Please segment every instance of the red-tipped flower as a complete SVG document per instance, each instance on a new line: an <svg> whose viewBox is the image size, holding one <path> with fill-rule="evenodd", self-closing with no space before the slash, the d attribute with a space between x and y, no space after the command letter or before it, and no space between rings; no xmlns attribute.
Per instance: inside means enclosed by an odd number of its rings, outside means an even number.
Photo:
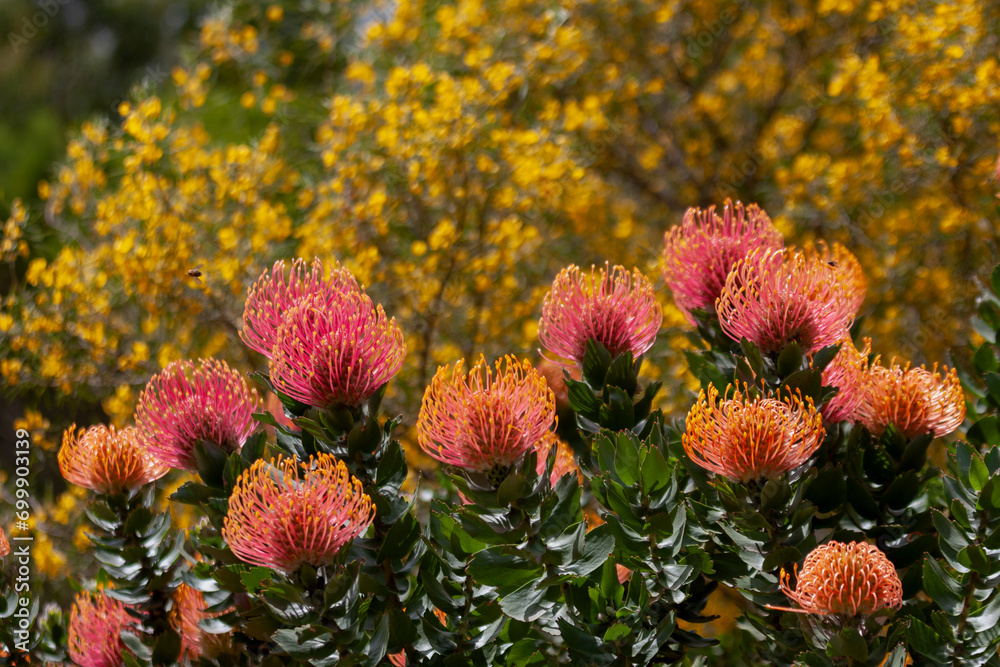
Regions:
<svg viewBox="0 0 1000 667"><path fill-rule="evenodd" d="M440 367L425 392L416 427L419 445L428 455L442 462L473 471L487 472L495 483L503 480L511 466L521 461L525 453L544 439L555 422L555 396L543 377L534 370L528 361L520 362L514 357L508 356L496 362L495 372L482 356L466 377L463 371L464 359L452 367Z"/></svg>
<svg viewBox="0 0 1000 667"><path fill-rule="evenodd" d="M559 273L544 300L538 335L541 345L561 359L556 362L566 365L578 365L582 362L588 339L595 339L606 347L613 357L628 351L637 356L647 351L653 344L662 322L662 310L656 299L651 282L635 268L631 274L622 266L611 268L607 264L602 268L592 267L589 276L573 264Z"/></svg>
<svg viewBox="0 0 1000 667"><path fill-rule="evenodd" d="M139 397L136 413L137 430L147 450L164 465L191 470L197 467L194 452L195 445L202 440L214 443L228 453L239 451L257 425L252 416L261 404L256 389L250 389L242 375L228 366L225 362L213 359L201 359L197 365L187 360L175 361L151 379Z"/></svg>
<svg viewBox="0 0 1000 667"><path fill-rule="evenodd" d="M851 283L843 272L822 259L822 251L803 252L787 249L783 251L757 250L738 262L730 274L716 307L722 329L737 342L744 337L756 344L763 353L778 352L791 342L798 342L804 353L810 354L845 338L853 321L857 300L856 285Z"/></svg>
<svg viewBox="0 0 1000 667"><path fill-rule="evenodd" d="M11 550L9 542L2 528L0 528L0 558L7 556Z"/></svg>
<svg viewBox="0 0 1000 667"><path fill-rule="evenodd" d="M866 339L866 345L862 351L858 351L851 340L847 338L843 342L839 352L822 373L822 385L838 387L838 393L821 407L821 412L827 423L834 423L846 420L853 420L856 410L865 397L869 375L867 371L867 358L870 352L870 340Z"/></svg>
<svg viewBox="0 0 1000 667"><path fill-rule="evenodd" d="M869 371L867 391L857 410L857 420L863 424L875 435L881 435L889 424L894 424L902 434L910 439L930 432L937 437L946 435L957 429L965 419L966 413L965 397L955 369L943 369L943 375L937 372L937 364L931 371L921 368L900 367L894 363L889 369L879 365L877 359Z"/></svg>
<svg viewBox="0 0 1000 667"><path fill-rule="evenodd" d="M195 663L204 652L212 653L209 647L220 648L224 644L226 635L215 635L207 633L200 627L199 621L219 616L222 612L212 614L205 612L206 606L202 593L186 584L182 583L174 593L174 606L170 615L170 623L180 636L182 645L180 658L182 665L188 661Z"/></svg>
<svg viewBox="0 0 1000 667"><path fill-rule="evenodd" d="M835 614L847 617L871 614L883 608L900 608L902 601L902 585L894 567L882 551L872 545L862 542L843 543L832 541L811 551L805 560L801 570L796 567L797 582L794 590L789 584L790 576L785 570L781 570L781 591L799 605L799 609L771 607L787 611L825 615Z"/></svg>
<svg viewBox="0 0 1000 667"><path fill-rule="evenodd" d="M692 309L713 309L718 298L734 265L752 251L762 248L776 250L783 247L783 239L765 212L755 204L746 207L740 202L734 204L727 198L721 218L716 214L714 205L705 210L690 207L684 215L683 222L667 231L664 237L663 272L664 279L673 294L675 303L689 321L693 323Z"/></svg>
<svg viewBox="0 0 1000 667"><path fill-rule="evenodd" d="M100 494L130 492L163 477L170 470L158 462L143 446L134 427L127 427L119 431L112 427L99 425L77 431L75 424L64 432L63 441L58 456L60 470L66 480Z"/></svg>
<svg viewBox="0 0 1000 667"><path fill-rule="evenodd" d="M264 271L256 283L249 288L243 319L244 326L240 336L246 345L271 359L279 328L287 312L303 298L314 295L319 296L321 302L334 302L340 294L347 292L360 293L361 289L352 274L346 269L334 264L328 273L321 260L315 258L310 266L300 257L293 261L290 271L286 272L285 261L277 261L270 271Z"/></svg>
<svg viewBox="0 0 1000 667"><path fill-rule="evenodd" d="M846 293L850 301L850 309L855 316L863 304L867 290L867 280L860 262L847 248L836 242L830 247L823 241L818 241L815 246L803 248L803 253L813 262L828 265L845 285Z"/></svg>
<svg viewBox="0 0 1000 667"><path fill-rule="evenodd" d="M77 664L83 667L119 667L124 664L123 653L127 650L119 635L123 629L135 627L135 621L126 611L124 604L101 592L94 594L81 592L77 596L70 613L67 648L71 659Z"/></svg>
<svg viewBox="0 0 1000 667"><path fill-rule="evenodd" d="M354 292L342 292L334 299L313 295L303 299L290 309L279 329L270 368L271 379L278 390L305 404L322 408L358 406L385 384L401 368L406 352L403 335L395 320L387 318L381 306L376 306L366 294Z"/></svg>
<svg viewBox="0 0 1000 667"><path fill-rule="evenodd" d="M282 456L270 462L259 460L240 475L230 499L223 535L234 553L246 562L293 573L304 563L319 566L328 563L345 544L365 530L374 518L374 509L370 497L364 493L361 481L351 476L344 463L324 452L305 462Z"/></svg>
<svg viewBox="0 0 1000 667"><path fill-rule="evenodd" d="M811 398L792 395L783 400L749 396L747 388L730 387L722 401L715 386L709 386L707 393L703 390L688 415L682 443L686 453L696 464L712 472L743 483L758 480L775 478L800 466L812 456L822 443L825 434L820 414L815 409Z"/></svg>

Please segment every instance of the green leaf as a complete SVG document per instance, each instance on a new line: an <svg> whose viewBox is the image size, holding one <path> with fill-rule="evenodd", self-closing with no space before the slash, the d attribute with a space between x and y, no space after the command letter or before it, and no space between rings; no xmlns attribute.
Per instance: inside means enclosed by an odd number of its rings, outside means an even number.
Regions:
<svg viewBox="0 0 1000 667"><path fill-rule="evenodd" d="M579 559L559 569L560 573L565 573L577 576L586 576L601 566L608 558L614 549L615 539L608 524L602 524L586 534L583 553Z"/></svg>
<svg viewBox="0 0 1000 667"><path fill-rule="evenodd" d="M615 462L614 461L615 471L625 486L633 486L639 479L640 472L639 467L639 443L631 432L626 431L619 433L616 439Z"/></svg>
<svg viewBox="0 0 1000 667"><path fill-rule="evenodd" d="M744 357L753 372L758 378L764 376L763 365L763 358L757 346L745 337L740 339L740 347Z"/></svg>
<svg viewBox="0 0 1000 667"><path fill-rule="evenodd" d="M764 571L771 571L775 570L780 566L791 563L799 563L802 559L802 553L798 548L787 546L779 548L771 553L764 559L763 568Z"/></svg>
<svg viewBox="0 0 1000 667"><path fill-rule="evenodd" d="M920 477L917 471L912 470L900 475L890 484L883 497L883 501L891 510L902 510L909 506L920 490Z"/></svg>
<svg viewBox="0 0 1000 667"><path fill-rule="evenodd" d="M567 389L567 393L571 408L576 412L584 415L594 421L598 418L598 414L602 404L600 400L594 393L590 386L586 383L566 378L565 382Z"/></svg>
<svg viewBox="0 0 1000 667"><path fill-rule="evenodd" d="M1000 595L995 590L992 594L992 599L985 606L968 616L968 624L975 632L980 633L985 632L997 625L1000 621Z"/></svg>
<svg viewBox="0 0 1000 667"><path fill-rule="evenodd" d="M979 446L987 445L994 446L1000 445L1000 422L996 415L988 415L976 421L968 430L967 435L969 442L974 445Z"/></svg>
<svg viewBox="0 0 1000 667"><path fill-rule="evenodd" d="M356 453L371 453L375 451L381 443L382 439L382 431L377 421L372 416L368 416L363 419L356 422L348 435L347 440L348 451L352 456Z"/></svg>
<svg viewBox="0 0 1000 667"><path fill-rule="evenodd" d="M993 292L996 296L1000 297L1000 265L996 265L991 273L991 287Z"/></svg>
<svg viewBox="0 0 1000 667"><path fill-rule="evenodd" d="M523 497L529 489L524 476L520 473L510 473L503 481L500 485L497 491L497 502L499 507L506 507L511 506L514 502Z"/></svg>
<svg viewBox="0 0 1000 667"><path fill-rule="evenodd" d="M847 487L844 472L841 468L828 468L819 471L816 479L806 491L805 497L816 505L820 512L830 512L840 506L845 500Z"/></svg>
<svg viewBox="0 0 1000 667"><path fill-rule="evenodd" d="M201 439L194 447L194 454L199 474L205 484L217 488L223 488L223 475L225 466L229 455L217 445Z"/></svg>
<svg viewBox="0 0 1000 667"><path fill-rule="evenodd" d="M374 666L378 664L385 655L388 642L389 630L388 615L383 614L376 628L364 650L365 654L368 658L367 664Z"/></svg>
<svg viewBox="0 0 1000 667"><path fill-rule="evenodd" d="M932 558L928 556L924 561L922 572L924 590L939 607L947 614L954 617L960 615L964 602L964 595L959 584Z"/></svg>
<svg viewBox="0 0 1000 667"><path fill-rule="evenodd" d="M274 573L271 569L266 567L257 566L239 573L240 580L247 593L252 596L257 595L261 589L264 582L273 579Z"/></svg>
<svg viewBox="0 0 1000 667"><path fill-rule="evenodd" d="M841 344L835 344L823 348L815 353L812 358L810 366L813 370L823 371L833 360L839 352L842 346Z"/></svg>
<svg viewBox="0 0 1000 667"><path fill-rule="evenodd" d="M950 657L951 650L937 633L920 620L914 618L910 620L910 625L907 636L911 647L925 657L938 663L946 663Z"/></svg>
<svg viewBox="0 0 1000 667"><path fill-rule="evenodd" d="M602 640L607 644L626 639L628 637L632 634L632 630L626 625L620 622L617 622L607 629Z"/></svg>
<svg viewBox="0 0 1000 667"><path fill-rule="evenodd" d="M797 371L801 368L804 357L801 348L797 343L793 341L787 345L781 350L776 363L778 374L782 377L786 377Z"/></svg>
<svg viewBox="0 0 1000 667"><path fill-rule="evenodd" d="M614 431L630 430L635 424L634 408L631 397L622 389L618 387L610 386L606 389L608 393L608 403L602 406L599 412L601 426Z"/></svg>
<svg viewBox="0 0 1000 667"><path fill-rule="evenodd" d="M883 667L905 667L907 660L907 652L905 644L899 644L893 649Z"/></svg>
<svg viewBox="0 0 1000 667"><path fill-rule="evenodd" d="M868 646L858 629L853 627L849 627L843 629L839 635L835 635L831 638L830 647L835 656L845 656L850 658L855 661L862 662L866 661L868 657Z"/></svg>
<svg viewBox="0 0 1000 667"><path fill-rule="evenodd" d="M582 373L584 378L591 387L596 389L604 386L605 379L612 362L610 353L605 346L595 339L588 339L582 364Z"/></svg>
<svg viewBox="0 0 1000 667"><path fill-rule="evenodd" d="M500 606L507 615L514 619L526 622L532 622L544 615L546 611L546 606L543 602L547 588L536 588L533 581L529 581L516 590L500 599Z"/></svg>
<svg viewBox="0 0 1000 667"><path fill-rule="evenodd" d="M980 345L973 357L973 362L977 371L981 374L988 372L997 372L1000 368L1000 364L994 351L992 346L988 344Z"/></svg>
<svg viewBox="0 0 1000 667"><path fill-rule="evenodd" d="M607 373L604 381L605 385L620 388L628 398L631 405L631 398L636 392L638 384L638 374L637 374L632 353L628 351L621 354L614 359Z"/></svg>
<svg viewBox="0 0 1000 667"><path fill-rule="evenodd" d="M467 572L478 584L491 586L517 588L526 583L531 582L544 576L544 567L525 557L514 553L507 552L508 547L499 546L485 549L475 554L468 565Z"/></svg>
<svg viewBox="0 0 1000 667"><path fill-rule="evenodd" d="M940 538L956 551L959 551L970 545L968 538L946 517L939 511L935 509L932 512L932 519L934 524L938 531Z"/></svg>
<svg viewBox="0 0 1000 667"><path fill-rule="evenodd" d="M153 648L151 661L155 665L168 665L176 663L177 659L180 654L181 646L181 639L177 632L170 628L166 628L157 638Z"/></svg>
<svg viewBox="0 0 1000 667"><path fill-rule="evenodd" d="M391 524L375 559L380 563L388 559L400 559L411 551L419 538L421 530L420 523L410 514L405 514L397 521Z"/></svg>
<svg viewBox="0 0 1000 667"><path fill-rule="evenodd" d="M986 464L980 455L977 453L973 455L969 472L969 482L973 489L978 492L983 489L990 476Z"/></svg>

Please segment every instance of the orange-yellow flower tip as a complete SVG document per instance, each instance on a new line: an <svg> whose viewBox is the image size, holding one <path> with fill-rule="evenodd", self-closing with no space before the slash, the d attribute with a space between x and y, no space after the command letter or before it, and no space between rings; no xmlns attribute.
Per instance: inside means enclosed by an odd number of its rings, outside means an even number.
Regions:
<svg viewBox="0 0 1000 667"><path fill-rule="evenodd" d="M721 293L730 271L737 262L753 251L762 248L778 250L783 247L783 239L765 212L754 203L746 207L740 202L734 204L728 198L724 205L722 216L716 214L714 205L707 209L689 208L684 215L682 223L665 232L663 258L663 277L673 295L675 303L689 321L693 323L690 309L712 309Z"/></svg>
<svg viewBox="0 0 1000 667"><path fill-rule="evenodd" d="M94 594L82 592L77 595L70 613L67 646L70 658L77 664L83 667L120 667L124 664L123 653L128 651L120 637L121 630L127 627L135 626L135 621L127 612L124 604L102 592Z"/></svg>
<svg viewBox="0 0 1000 667"><path fill-rule="evenodd" d="M797 342L805 353L810 354L845 338L853 322L859 297L853 271L848 269L846 255L836 254L844 267L827 257L835 257L824 247L803 251L789 248L784 250L761 249L753 252L734 266L716 304L721 327L733 339L738 341L745 337L765 353L778 352L791 342Z"/></svg>
<svg viewBox="0 0 1000 667"><path fill-rule="evenodd" d="M559 273L544 300L538 334L541 345L559 358L559 364L578 365L582 362L588 339L594 339L603 344L614 357L627 351L637 356L646 352L653 344L662 322L662 310L656 298L652 284L637 268L630 273L622 266L611 267L607 263L604 267L592 267L588 275L575 265L568 266Z"/></svg>
<svg viewBox="0 0 1000 667"><path fill-rule="evenodd" d="M112 426L97 425L77 431L75 424L64 432L63 441L58 456L60 470L66 480L100 494L130 492L163 477L170 470L158 462L143 446L135 428L129 426L119 431Z"/></svg>
<svg viewBox="0 0 1000 667"><path fill-rule="evenodd" d="M566 474L574 473L582 482L582 476L575 456L571 447L566 443L557 437L553 431L548 431L541 441L536 444L535 448L538 458L536 472L540 475L544 473L549 455L554 446L556 449L555 460L552 472L550 476L550 483L553 487Z"/></svg>
<svg viewBox="0 0 1000 667"><path fill-rule="evenodd" d="M885 608L898 609L902 603L902 585L894 567L884 553L874 546L863 542L844 543L832 541L815 549L806 557L801 570L796 568L796 586L791 588L789 574L782 568L780 586L784 594L799 605L799 609L768 606L779 610L826 615L835 614L847 617L870 614Z"/></svg>
<svg viewBox="0 0 1000 667"><path fill-rule="evenodd" d="M865 395L857 410L857 420L876 436L881 435L889 424L894 424L904 436L911 438L928 433L938 437L946 435L956 430L964 421L966 414L965 398L956 370L944 368L940 374L936 364L929 372L925 367L913 368L908 365L901 367L894 363L888 368L880 366L877 359L870 369Z"/></svg>
<svg viewBox="0 0 1000 667"><path fill-rule="evenodd" d="M747 387L730 386L723 398L714 386L710 386L707 392L703 390L687 417L682 443L685 451L694 463L712 472L742 483L775 478L804 464L818 449L825 435L821 415L815 408L811 398L803 398L798 393L781 398L750 397Z"/></svg>
<svg viewBox="0 0 1000 667"><path fill-rule="evenodd" d="M1 526L0 529L0 559L10 554L11 550L9 542Z"/></svg>
<svg viewBox="0 0 1000 667"><path fill-rule="evenodd" d="M439 461L472 471L486 472L499 482L512 465L521 461L526 452L543 440L555 423L555 398L544 377L535 371L529 362L508 356L498 360L493 368L481 357L466 375L463 371L464 359L451 366L440 367L425 392L416 425L418 441L425 453Z"/></svg>
<svg viewBox="0 0 1000 667"><path fill-rule="evenodd" d="M283 456L269 462L260 459L240 475L230 499L222 533L235 555L246 562L293 573L304 563L319 566L329 563L345 544L365 530L374 518L375 511L370 497L364 493L362 483L350 475L344 463L324 452L305 461Z"/></svg>

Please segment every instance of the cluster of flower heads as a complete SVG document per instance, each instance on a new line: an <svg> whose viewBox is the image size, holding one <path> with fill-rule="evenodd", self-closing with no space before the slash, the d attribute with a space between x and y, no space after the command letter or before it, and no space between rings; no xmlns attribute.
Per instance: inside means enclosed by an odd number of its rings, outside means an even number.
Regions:
<svg viewBox="0 0 1000 667"><path fill-rule="evenodd" d="M426 390L416 425L418 441L423 450L438 461L468 470L487 473L491 480L498 483L532 449L543 445L547 454L552 429L555 423L555 396L544 378L527 362L509 356L497 361L494 369L483 357L465 374L463 359L451 366L440 367Z"/></svg>
<svg viewBox="0 0 1000 667"><path fill-rule="evenodd" d="M374 304L347 269L335 265L327 274L325 265L318 259L308 266L303 259L296 259L287 274L285 262L279 261L250 287L243 318L242 338L247 345L268 358L271 380L277 390L303 403L322 408L357 406L373 394L401 368L406 352L402 332L393 318L388 319L381 306Z"/></svg>
<svg viewBox="0 0 1000 667"><path fill-rule="evenodd" d="M780 399L753 395L748 388L731 387L721 399L716 386L709 386L708 391L703 390L688 416L682 442L685 451L692 461L706 469L736 481L743 482L774 478L800 466L812 456L822 443L825 433L821 417L810 398L795 394Z"/></svg>
<svg viewBox="0 0 1000 667"><path fill-rule="evenodd" d="M351 476L343 462L328 454L322 452L306 461L283 456L269 462L261 459L241 474L229 499L229 508L224 523L223 535L235 555L246 562L292 573L304 564L323 565L329 563L345 544L365 530L374 518L375 509L360 480Z"/></svg>
<svg viewBox="0 0 1000 667"><path fill-rule="evenodd" d="M83 667L120 667L124 662L123 655L128 651L120 637L121 630L136 627L136 621L128 613L124 604L101 591L94 593L82 592L78 594L70 613L67 646L70 658L77 664Z"/></svg>
<svg viewBox="0 0 1000 667"><path fill-rule="evenodd" d="M797 580L794 589L789 585L790 575L782 568L780 588L788 597L799 605L800 609L771 607L787 611L848 617L871 614L886 608L900 608L902 601L902 585L894 567L884 553L874 546L863 542L844 543L832 541L815 549L806 557L801 570L795 569Z"/></svg>
<svg viewBox="0 0 1000 667"><path fill-rule="evenodd" d="M545 298L538 333L539 341L545 349L557 356L559 363L566 365L579 365L583 360L588 340L598 340L614 357L627 351L637 356L647 351L653 344L662 322L662 310L656 299L652 283L635 268L630 274L623 266L592 267L588 275L573 264L559 273Z"/></svg>

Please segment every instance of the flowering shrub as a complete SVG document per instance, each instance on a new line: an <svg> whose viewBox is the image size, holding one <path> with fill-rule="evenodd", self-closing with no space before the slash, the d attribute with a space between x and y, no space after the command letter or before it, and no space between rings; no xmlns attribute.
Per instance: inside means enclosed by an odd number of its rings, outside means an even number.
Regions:
<svg viewBox="0 0 1000 667"><path fill-rule="evenodd" d="M271 349L271 373L252 376L283 407L252 413L261 428L246 429L244 413L259 409L258 395L220 361L176 362L146 385L133 427L68 429L58 458L66 480L88 489L89 541L102 566L93 591L81 591L66 622L57 610L35 622L24 645L39 657L91 665L567 664L726 664L734 655L751 664L816 665L994 664L1000 639L991 629L1000 615L998 547L1000 456L997 337L1000 333L1000 266L980 314L991 335L974 354L973 423L966 442L948 446L948 473L942 474L927 454L934 440L958 428L969 410L956 372L881 366L853 344L848 329L864 281L843 247L773 250L750 247L731 267L712 310L694 306L688 311L701 340L687 358L703 390L685 420L669 422L653 404L662 384L640 376L662 315L648 279L637 270L570 267L556 277L542 307L539 341L567 367L562 380L575 424L571 445L557 435L556 398L545 376L515 357L441 366L426 389L416 425L420 446L440 463L439 482L428 495L403 491L409 461L393 434L401 419L382 416L382 399L407 350L400 329L340 265L277 262L248 292L243 337L253 348ZM733 290L766 289L782 308L764 308L762 346L727 327ZM738 628L715 638L706 604L720 586L744 596ZM156 483L170 466L192 472L163 509L156 505ZM727 224L710 211L688 216L684 234L709 239ZM673 284L686 286L720 261L707 252L689 256L691 279L672 273ZM278 371L294 378L321 378L322 392L301 392L274 379ZM198 517L190 531L180 529L171 517L185 505ZM750 288L748 267L760 268L759 287ZM0 634L9 655L20 645Z"/></svg>

